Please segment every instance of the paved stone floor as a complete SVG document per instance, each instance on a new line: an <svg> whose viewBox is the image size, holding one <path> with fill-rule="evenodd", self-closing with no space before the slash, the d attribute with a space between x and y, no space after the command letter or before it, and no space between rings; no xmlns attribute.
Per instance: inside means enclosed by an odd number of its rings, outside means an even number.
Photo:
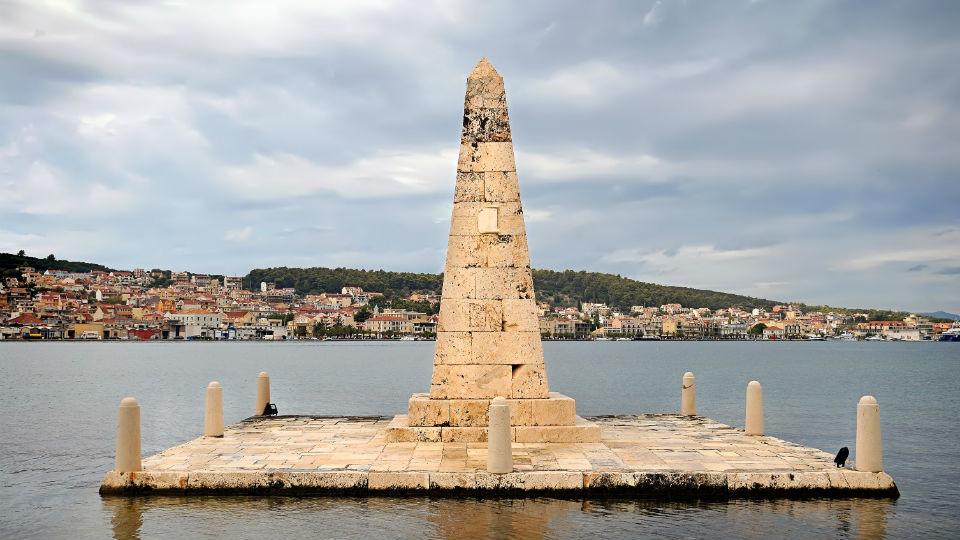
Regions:
<svg viewBox="0 0 960 540"><path fill-rule="evenodd" d="M108 474L103 483L103 492L149 489L190 490L247 490L281 488L352 489L523 489L656 488L780 491L790 490L894 493L897 487L886 473L866 473L834 467L832 454L766 436L746 436L743 431L702 417L662 414L591 418L601 425L602 442L571 444L545 443L513 443L515 472L507 475L486 474L487 443L385 442L384 431L390 419L371 417L313 417L305 416L249 419L226 428L224 438L201 437L144 459L143 472L130 475Z"/></svg>

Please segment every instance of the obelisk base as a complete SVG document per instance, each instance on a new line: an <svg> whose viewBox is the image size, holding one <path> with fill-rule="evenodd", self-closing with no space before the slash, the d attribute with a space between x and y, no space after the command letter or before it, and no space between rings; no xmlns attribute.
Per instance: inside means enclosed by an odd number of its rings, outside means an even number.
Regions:
<svg viewBox="0 0 960 540"><path fill-rule="evenodd" d="M431 399L428 394L414 394L409 401L409 414L396 416L386 430L386 442L485 442L487 438L488 414L490 399ZM600 426L576 415L574 399L552 391L547 399L507 399L511 414L511 431L514 442L539 442L576 443L598 442L600 438Z"/></svg>

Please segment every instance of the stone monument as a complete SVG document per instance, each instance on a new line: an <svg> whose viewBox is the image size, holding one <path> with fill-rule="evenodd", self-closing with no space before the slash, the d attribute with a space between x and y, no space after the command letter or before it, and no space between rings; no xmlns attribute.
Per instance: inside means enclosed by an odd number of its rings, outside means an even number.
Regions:
<svg viewBox="0 0 960 540"><path fill-rule="evenodd" d="M430 392L411 396L408 414L395 417L386 433L387 441L486 442L489 404L494 397L505 397L509 403L513 441L520 442L599 442L600 427L577 416L574 399L549 391L544 360L503 79L484 57L468 76L457 174Z"/></svg>

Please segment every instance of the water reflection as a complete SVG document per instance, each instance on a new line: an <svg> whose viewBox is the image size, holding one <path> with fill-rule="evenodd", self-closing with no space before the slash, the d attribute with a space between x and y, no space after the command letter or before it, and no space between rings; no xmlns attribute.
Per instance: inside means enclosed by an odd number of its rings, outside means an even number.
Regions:
<svg viewBox="0 0 960 540"><path fill-rule="evenodd" d="M143 511L142 507L146 499L139 497L130 497L126 498L118 497L103 498L104 506L112 511L111 526L114 539L140 539L140 531L143 524Z"/></svg>
<svg viewBox="0 0 960 540"><path fill-rule="evenodd" d="M897 502L883 499L811 500L658 501L611 499L587 500L544 498L529 499L397 497L258 497L163 496L115 497L101 498L115 539L162 538L182 538L198 536L289 537L317 536L336 538L368 538L374 532L385 537L418 537L457 540L465 538L515 538L548 539L598 535L604 538L631 538L650 535L671 538L712 536L720 538L770 537L801 538L816 536L863 539L886 538L888 517Z"/></svg>

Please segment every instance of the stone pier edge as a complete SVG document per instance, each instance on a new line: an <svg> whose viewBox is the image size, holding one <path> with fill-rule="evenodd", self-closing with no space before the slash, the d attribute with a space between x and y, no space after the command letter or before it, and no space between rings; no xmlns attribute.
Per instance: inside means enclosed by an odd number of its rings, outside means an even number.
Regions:
<svg viewBox="0 0 960 540"><path fill-rule="evenodd" d="M547 494L568 495L598 495L633 496L645 498L849 498L853 497L898 498L899 492L892 478L887 473L849 472L844 473L768 471L734 472L622 471L583 472L579 471L531 471L497 474L482 472L464 473L456 472L280 471L219 472L215 471L172 472L148 471L125 473L111 471L106 474L99 491L101 495L128 495L143 494L176 495L201 494L234 495L258 494L265 495L431 495L539 496Z"/></svg>
<svg viewBox="0 0 960 540"><path fill-rule="evenodd" d="M484 496L536 496L550 494L561 496L627 496L653 499L694 498L897 498L900 494L892 477L884 472L838 471L792 471L788 470L711 472L613 470L609 471L522 471L503 474L488 473L484 471L464 472L408 471L403 472L334 470L328 471L275 470L271 471L144 471L124 473L107 472L98 491L102 495L186 495L191 494L242 495L363 495L378 496L401 495L461 496L474 494ZM354 419L386 418L365 416L295 415L299 417ZM259 417L250 417L239 423L256 421Z"/></svg>

